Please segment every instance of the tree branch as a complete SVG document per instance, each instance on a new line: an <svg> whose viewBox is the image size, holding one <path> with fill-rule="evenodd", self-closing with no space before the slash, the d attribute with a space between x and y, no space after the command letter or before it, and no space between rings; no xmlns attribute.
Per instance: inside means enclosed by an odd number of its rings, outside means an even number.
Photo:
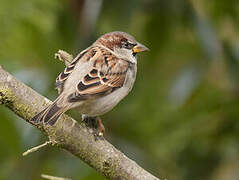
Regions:
<svg viewBox="0 0 239 180"><path fill-rule="evenodd" d="M46 106L52 102L40 95L33 90L17 80L0 66L0 104L4 104L16 114L26 121L34 125L46 135L47 135L51 142L53 142L59 147L65 149L81 159L109 179L126 180L160 180L136 164L135 162L128 158L111 144L105 140L101 140L95 141L94 137L87 129L83 123L80 124L73 119L66 115L63 115L54 126L39 124L33 124L30 120L35 114L40 112Z"/></svg>

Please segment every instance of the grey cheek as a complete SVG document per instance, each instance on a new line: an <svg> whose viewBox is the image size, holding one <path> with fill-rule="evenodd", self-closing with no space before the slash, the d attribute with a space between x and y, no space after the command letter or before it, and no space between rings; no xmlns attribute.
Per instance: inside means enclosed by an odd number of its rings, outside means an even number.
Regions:
<svg viewBox="0 0 239 180"><path fill-rule="evenodd" d="M132 68L132 77L135 78L136 78L136 68Z"/></svg>
<svg viewBox="0 0 239 180"><path fill-rule="evenodd" d="M129 81L133 81L131 80L136 78L137 70L137 68L135 64L130 64L129 68L129 72L127 73L129 73L125 82L125 84L129 83Z"/></svg>

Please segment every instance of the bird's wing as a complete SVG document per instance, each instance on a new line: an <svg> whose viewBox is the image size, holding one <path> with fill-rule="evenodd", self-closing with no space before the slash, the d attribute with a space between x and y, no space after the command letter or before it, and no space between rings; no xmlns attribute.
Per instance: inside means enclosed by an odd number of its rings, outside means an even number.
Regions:
<svg viewBox="0 0 239 180"><path fill-rule="evenodd" d="M123 86L126 76L127 71L130 67L130 62L118 58L109 51L101 47L94 47L90 49L86 53L91 53L94 57L89 58L85 58L84 61L89 61L92 66L86 74L80 78L75 89L75 91L68 96L68 102L75 102L83 100L90 99L106 95Z"/></svg>
<svg viewBox="0 0 239 180"><path fill-rule="evenodd" d="M95 52L91 49L89 48L85 50L78 54L79 55L75 58L74 59L64 70L64 71L60 73L58 77L56 79L55 85L55 89L57 89L59 94L61 94L62 93L64 89L64 85L66 81L70 75L73 71L76 65L79 61L86 61L84 60L90 57L88 56L94 56L94 54L91 54Z"/></svg>

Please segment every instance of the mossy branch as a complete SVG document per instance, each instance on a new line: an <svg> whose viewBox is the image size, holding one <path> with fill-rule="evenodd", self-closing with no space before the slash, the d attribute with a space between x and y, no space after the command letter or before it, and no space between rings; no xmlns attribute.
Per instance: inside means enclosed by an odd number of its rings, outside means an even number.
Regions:
<svg viewBox="0 0 239 180"><path fill-rule="evenodd" d="M38 113L51 102L46 98L42 96L16 79L10 74L7 72L0 66L0 104L4 105L10 109L24 120L32 124L46 135L47 135L50 141L55 143L56 146L65 149L81 159L108 179L126 180L160 180L139 166L133 161L127 157L108 142L105 140L101 140L95 141L94 137L87 129L84 124L80 124L73 119L66 115L63 115L54 126L39 124L37 125L30 121L33 116Z"/></svg>

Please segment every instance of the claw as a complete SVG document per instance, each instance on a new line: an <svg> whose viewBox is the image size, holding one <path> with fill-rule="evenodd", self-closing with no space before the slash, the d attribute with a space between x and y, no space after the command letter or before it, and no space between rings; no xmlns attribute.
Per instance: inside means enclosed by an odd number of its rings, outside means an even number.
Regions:
<svg viewBox="0 0 239 180"><path fill-rule="evenodd" d="M98 117L96 118L97 124L98 135L103 137L103 136L105 129L105 128L102 122L100 117Z"/></svg>
<svg viewBox="0 0 239 180"><path fill-rule="evenodd" d="M102 136L103 138L103 133L101 132L99 132L99 136Z"/></svg>
<svg viewBox="0 0 239 180"><path fill-rule="evenodd" d="M102 140L103 138L105 129L103 124L100 118L98 117L92 117L86 116L82 116L82 120L86 125L89 128L91 128L91 134L93 129L93 134L95 138L95 140L101 139Z"/></svg>

